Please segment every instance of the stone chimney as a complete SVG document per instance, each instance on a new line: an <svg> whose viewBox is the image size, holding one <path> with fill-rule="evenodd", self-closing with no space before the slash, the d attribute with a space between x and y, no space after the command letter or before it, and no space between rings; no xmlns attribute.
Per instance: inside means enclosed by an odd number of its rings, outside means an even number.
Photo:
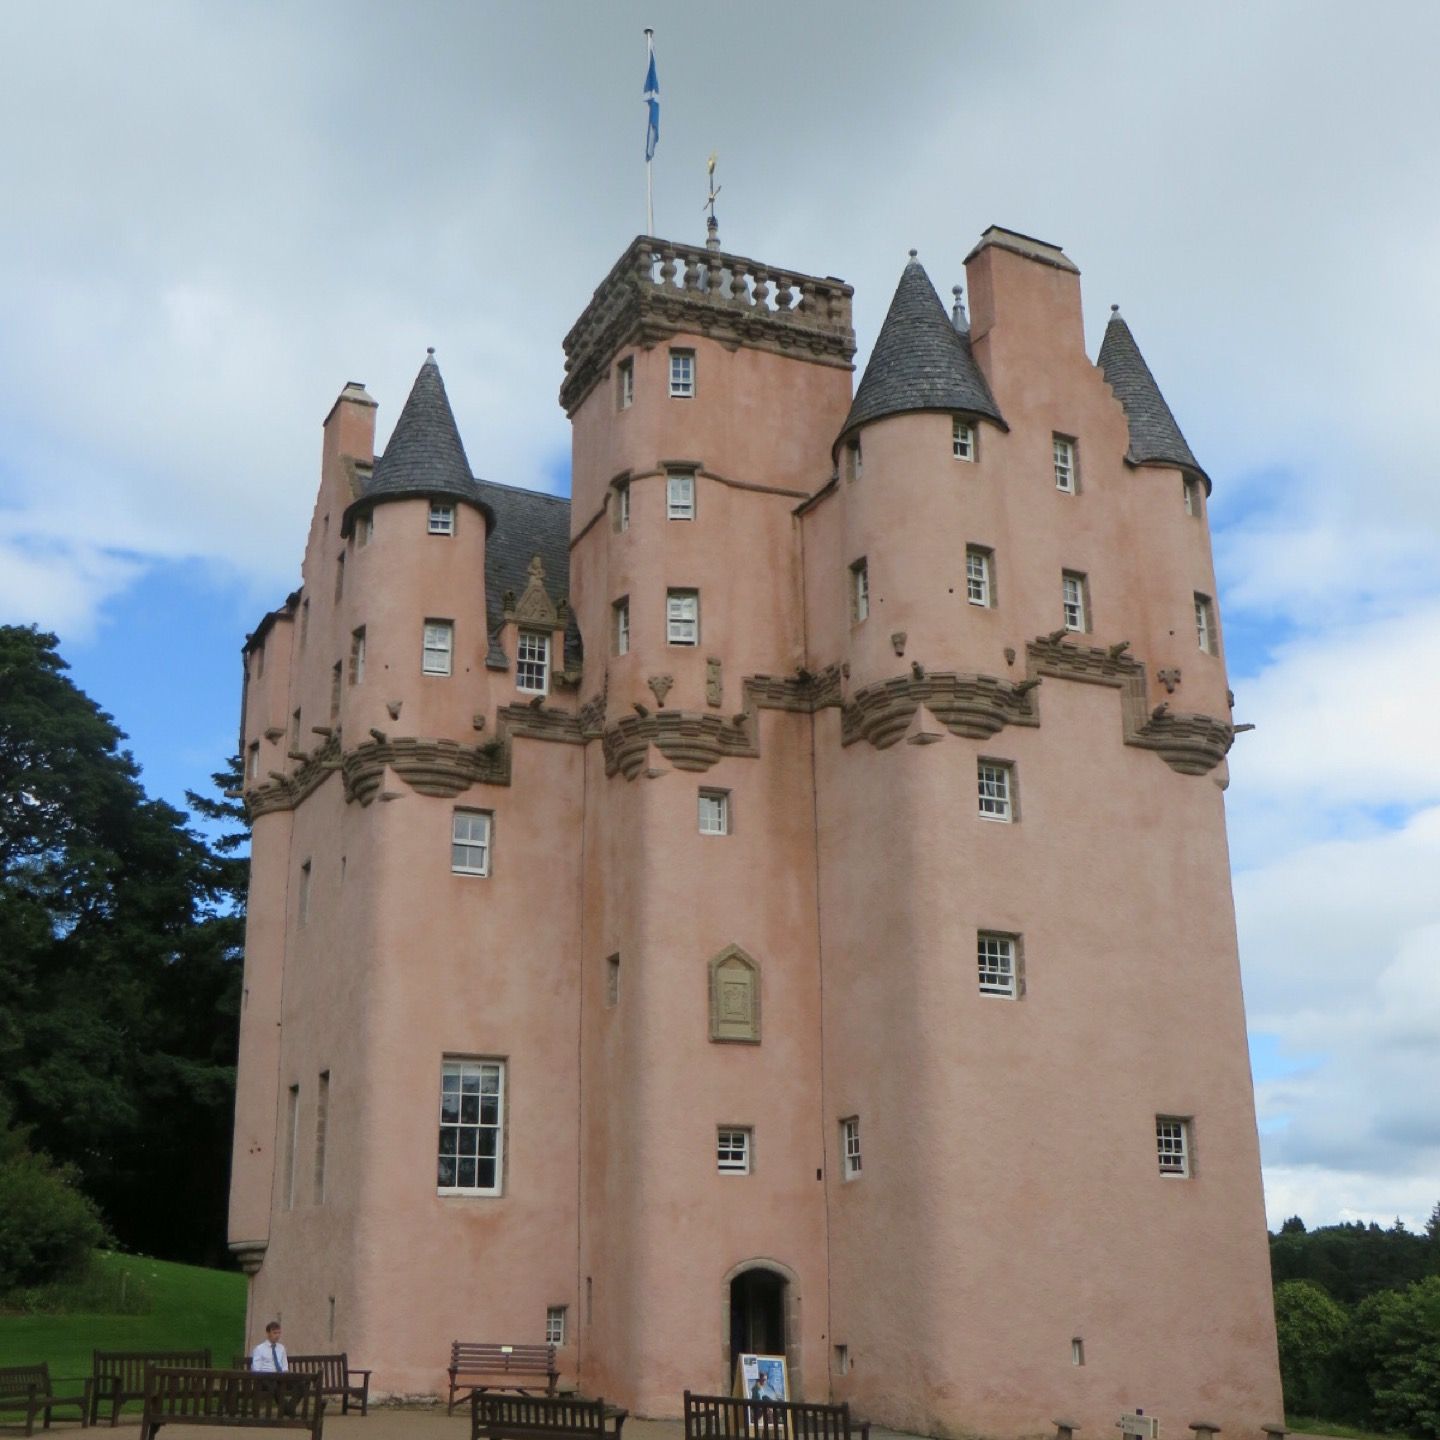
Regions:
<svg viewBox="0 0 1440 1440"><path fill-rule="evenodd" d="M1061 357L1068 361L1085 361L1083 322L1078 268L1057 246L994 225L986 230L965 261L971 305L970 335L974 353L998 397L1007 387L1007 378L1022 369L1043 371Z"/></svg>
<svg viewBox="0 0 1440 1440"><path fill-rule="evenodd" d="M323 423L322 475L328 475L340 460L348 458L363 466L370 466L374 460L374 440L377 403L368 393L362 382L346 382Z"/></svg>

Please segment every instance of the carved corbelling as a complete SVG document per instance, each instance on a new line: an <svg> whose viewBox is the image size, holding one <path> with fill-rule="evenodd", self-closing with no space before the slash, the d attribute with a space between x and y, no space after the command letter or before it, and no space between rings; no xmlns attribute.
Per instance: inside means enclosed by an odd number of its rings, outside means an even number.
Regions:
<svg viewBox="0 0 1440 1440"><path fill-rule="evenodd" d="M241 1241L229 1243L229 1248L245 1276L253 1276L259 1271L263 1263L268 1246L268 1241Z"/></svg>
<svg viewBox="0 0 1440 1440"><path fill-rule="evenodd" d="M842 745L850 745L862 739L883 750L902 739L921 703L951 733L972 738L987 738L1009 724L1032 726L1039 724L1034 692L995 677L951 672L929 672L917 677L913 672L860 689L842 709Z"/></svg>
<svg viewBox="0 0 1440 1440"><path fill-rule="evenodd" d="M294 809L321 785L332 771L339 769L342 763L341 738L337 731L330 733L291 775L279 775L270 783L249 789L245 793L245 802L250 820L272 812Z"/></svg>
<svg viewBox="0 0 1440 1440"><path fill-rule="evenodd" d="M1205 775L1224 759L1236 733L1230 723L1202 714L1169 711L1168 704L1151 711L1144 663L1106 650L1040 638L1027 645L1027 673L1111 686L1120 690L1123 743L1155 751L1173 770L1186 775Z"/></svg>
<svg viewBox="0 0 1440 1440"><path fill-rule="evenodd" d="M624 717L604 731L606 776L622 773L630 781L645 773L647 751L652 744L677 769L702 772L727 756L759 757L758 709L772 709L805 714L840 703L840 668L832 665L816 676L803 671L792 677L752 676L743 683L746 710L728 719L712 714L671 710Z"/></svg>

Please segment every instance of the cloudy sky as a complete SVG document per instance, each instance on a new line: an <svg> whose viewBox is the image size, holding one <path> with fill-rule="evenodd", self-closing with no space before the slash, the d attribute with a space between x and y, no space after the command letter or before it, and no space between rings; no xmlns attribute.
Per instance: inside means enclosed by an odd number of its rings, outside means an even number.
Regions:
<svg viewBox="0 0 1440 1440"><path fill-rule="evenodd" d="M1118 300L1215 488L1212 519L1237 717L1257 725L1232 754L1231 840L1271 1218L1423 1220L1440 1195L1440 545L1438 410L1440 257L1440 8L1432 4L766 4L198 3L9 1L0 7L0 618L57 629L79 680L129 732L151 789L177 800L234 748L242 635L293 586L316 481L321 419L346 379L368 384L387 433L428 345L436 345L473 465L488 479L565 490L568 430L557 404L562 336L621 249L644 225L642 26L655 25L664 113L655 177L657 230L699 240L706 154L719 151L726 247L855 284L862 361L912 245L945 293L984 226L996 222L1061 243L1082 268L1092 354L1110 303Z"/></svg>

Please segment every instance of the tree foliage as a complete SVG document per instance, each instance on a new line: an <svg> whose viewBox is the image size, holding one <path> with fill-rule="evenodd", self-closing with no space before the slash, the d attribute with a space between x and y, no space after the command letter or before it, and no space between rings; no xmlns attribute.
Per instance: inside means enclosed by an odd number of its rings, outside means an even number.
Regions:
<svg viewBox="0 0 1440 1440"><path fill-rule="evenodd" d="M1433 1273L1434 1244L1427 1235L1411 1233L1398 1222L1389 1228L1356 1222L1307 1230L1287 1221L1278 1235L1271 1235L1272 1278L1277 1286L1288 1280L1313 1280L1337 1301L1351 1306L1377 1291L1402 1287Z"/></svg>
<svg viewBox="0 0 1440 1440"><path fill-rule="evenodd" d="M0 627L0 1091L41 1150L74 1167L87 1194L97 1201L123 1244L173 1258L214 1262L225 1255L224 1229L243 923L244 835L232 832L208 843L173 806L147 796L117 726L66 675L55 637L30 628ZM207 822L222 823L240 818L225 801L191 797ZM232 785L238 760L216 782Z"/></svg>
<svg viewBox="0 0 1440 1440"><path fill-rule="evenodd" d="M1322 1287L1309 1280L1289 1280L1275 1286L1274 1300L1281 1375L1286 1407L1288 1412L1312 1416L1335 1416L1344 1406L1336 1388L1350 1321L1346 1309L1330 1297Z"/></svg>
<svg viewBox="0 0 1440 1440"><path fill-rule="evenodd" d="M1429 1440L1440 1440L1440 1277L1431 1276L1400 1291L1382 1291L1368 1297L1357 1307L1352 1325L1351 1348L1354 1361L1367 1379L1370 1403L1368 1420L1380 1427Z"/></svg>

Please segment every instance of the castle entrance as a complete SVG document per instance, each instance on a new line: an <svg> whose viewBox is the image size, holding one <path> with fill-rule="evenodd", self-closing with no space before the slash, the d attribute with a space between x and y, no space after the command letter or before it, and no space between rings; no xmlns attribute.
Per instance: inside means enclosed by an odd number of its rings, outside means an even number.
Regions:
<svg viewBox="0 0 1440 1440"><path fill-rule="evenodd" d="M730 1348L732 1381L739 1356L743 1353L782 1355L787 1353L785 1320L787 1280L785 1276L768 1268L756 1267L737 1275L730 1283Z"/></svg>

